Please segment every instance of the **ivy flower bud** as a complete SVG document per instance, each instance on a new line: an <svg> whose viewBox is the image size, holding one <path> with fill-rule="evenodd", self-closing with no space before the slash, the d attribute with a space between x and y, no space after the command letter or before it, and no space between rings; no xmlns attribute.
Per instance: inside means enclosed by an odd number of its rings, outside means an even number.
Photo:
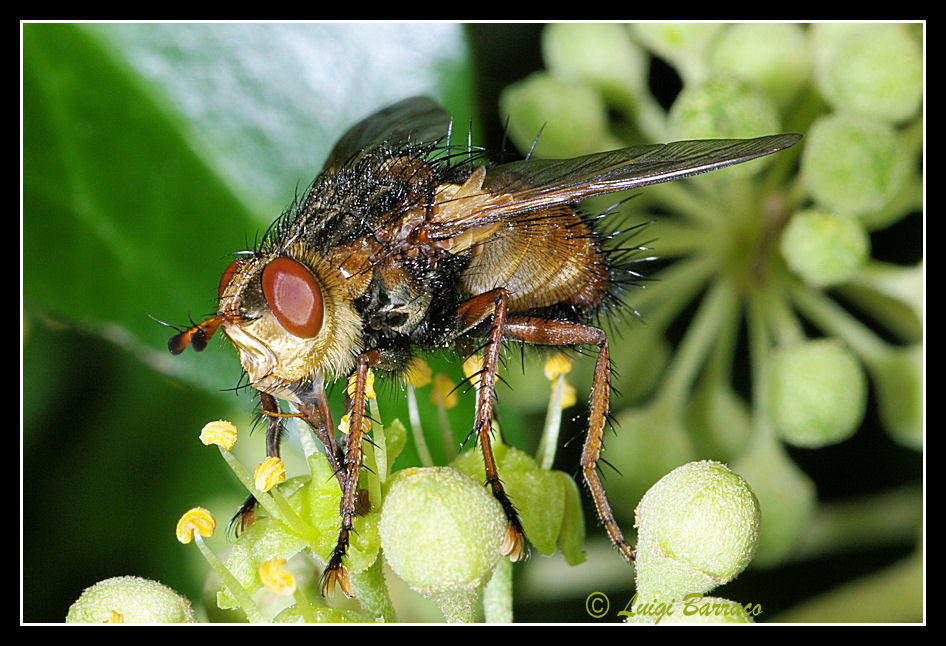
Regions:
<svg viewBox="0 0 946 646"><path fill-rule="evenodd" d="M608 124L608 108L603 97L597 90L581 80L567 78L541 71L506 87L500 97L500 111L507 123L510 138L521 150L533 149L534 156L572 157L621 146L621 142L612 137ZM536 142L536 132L543 133Z"/></svg>
<svg viewBox="0 0 946 646"><path fill-rule="evenodd" d="M186 512L179 520L176 529L176 534L177 538L181 543L186 544L192 541L195 531L204 537L208 537L213 535L215 528L215 520L213 516L207 509L200 507L194 507Z"/></svg>
<svg viewBox="0 0 946 646"><path fill-rule="evenodd" d="M813 39L818 62L816 81L826 100L840 111L850 111L890 121L897 122L914 116L921 106L923 93L923 55L920 45L903 24L886 24L842 25L820 25L813 27Z"/></svg>
<svg viewBox="0 0 946 646"><path fill-rule="evenodd" d="M66 623L195 623L196 619L190 602L172 589L158 582L134 576L120 576L101 581L86 589L69 609L66 618Z"/></svg>
<svg viewBox="0 0 946 646"><path fill-rule="evenodd" d="M690 593L702 594L733 579L745 569L755 552L759 535L761 515L758 501L746 482L724 465L713 461L701 461L686 464L672 471L655 484L643 497L636 511L636 524L639 534L637 554L637 579L638 601L646 603L679 599Z"/></svg>
<svg viewBox="0 0 946 646"><path fill-rule="evenodd" d="M754 85L729 77L719 76L685 86L670 109L669 116L674 133L683 139L749 137L780 131L778 112L773 101ZM746 168L758 170L759 166L758 162L748 165L740 165L739 168ZM751 174L744 170L738 173Z"/></svg>
<svg viewBox="0 0 946 646"><path fill-rule="evenodd" d="M802 173L812 196L816 201L839 213L859 215L865 217L891 199L900 188L908 170L902 145L892 127L880 121L843 114L820 117L808 131L801 161Z"/></svg>
<svg viewBox="0 0 946 646"><path fill-rule="evenodd" d="M713 67L760 87L782 107L788 106L808 80L812 66L809 44L804 30L800 25L785 23L743 23L727 26L721 36L711 47Z"/></svg>
<svg viewBox="0 0 946 646"><path fill-rule="evenodd" d="M846 282L866 261L870 252L870 241L863 224L856 218L840 216L825 211L805 210L794 215L782 235L780 246L781 253L791 268L809 285L817 287L828 287Z"/></svg>
<svg viewBox="0 0 946 646"><path fill-rule="evenodd" d="M205 445L215 444L228 451L233 447L237 440L238 431L235 425L228 421L222 420L207 423L203 428L199 436L201 441Z"/></svg>
<svg viewBox="0 0 946 646"><path fill-rule="evenodd" d="M277 457L272 456L267 458L257 466L254 476L254 483L256 488L261 491L268 491L277 484L286 480L286 475L285 466L281 459Z"/></svg>
<svg viewBox="0 0 946 646"><path fill-rule="evenodd" d="M409 468L397 473L384 502L379 527L385 558L396 574L415 590L440 604L448 618L455 616L457 604L471 607L472 601L489 578L501 555L500 548L506 535L507 523L501 506L487 490L471 478L450 467Z"/></svg>
<svg viewBox="0 0 946 646"><path fill-rule="evenodd" d="M865 414L867 393L867 383L863 368L851 352L835 340L825 339L792 345L776 351L769 362L766 377L766 400L770 418L783 439L797 447L815 448L840 442L848 438L857 430Z"/></svg>

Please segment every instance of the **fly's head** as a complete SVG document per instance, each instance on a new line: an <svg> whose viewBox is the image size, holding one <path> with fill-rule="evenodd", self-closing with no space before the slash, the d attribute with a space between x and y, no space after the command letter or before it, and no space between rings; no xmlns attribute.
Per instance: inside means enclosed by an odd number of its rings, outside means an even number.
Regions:
<svg viewBox="0 0 946 646"><path fill-rule="evenodd" d="M366 280L364 276L313 252L301 243L277 250L239 257L223 272L218 289L218 310L215 316L172 337L168 344L172 353L180 353L190 344L199 352L205 347L210 336L220 327L237 349L251 386L279 397L292 400L294 387L325 375L336 378L350 371L361 348L361 320L353 305L353 289L356 293Z"/></svg>

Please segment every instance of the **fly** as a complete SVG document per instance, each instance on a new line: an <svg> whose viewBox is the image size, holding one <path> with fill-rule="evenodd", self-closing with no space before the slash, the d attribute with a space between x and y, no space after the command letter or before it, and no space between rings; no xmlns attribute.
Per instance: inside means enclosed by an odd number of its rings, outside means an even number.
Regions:
<svg viewBox="0 0 946 646"><path fill-rule="evenodd" d="M489 442L501 345L507 340L538 346L589 346L597 349L587 431L580 460L583 476L610 541L630 563L635 555L614 519L604 488L596 472L609 405L609 347L606 333L591 322L614 301L629 272L626 258L609 247L597 221L578 213L577 204L589 197L687 177L766 156L796 144L801 135L781 134L752 139L704 140L637 146L569 159L535 159L492 165L466 145L459 149L449 144L451 121L445 111L428 97L405 99L359 122L343 135L307 192L270 226L255 250L239 254L219 279L217 314L172 336L168 349L178 355L189 345L200 352L219 327L231 341L267 418L267 456L278 456L282 415L277 400L286 401L317 435L342 490L338 541L321 579L322 594L331 594L336 584L351 597L350 577L344 563L354 519L364 502L357 486L361 467L366 383L369 369L402 375L417 350L453 347L463 352L480 345L484 348L473 431L482 448L487 483L509 522L501 551L514 561L523 558L526 540L518 513L504 491ZM353 384L348 398L349 434L343 448L336 441L323 382L345 378Z"/></svg>

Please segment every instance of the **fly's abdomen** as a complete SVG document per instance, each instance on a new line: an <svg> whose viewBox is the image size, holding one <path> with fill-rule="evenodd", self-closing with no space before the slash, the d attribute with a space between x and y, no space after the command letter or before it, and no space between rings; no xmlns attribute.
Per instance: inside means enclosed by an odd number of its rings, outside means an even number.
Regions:
<svg viewBox="0 0 946 646"><path fill-rule="evenodd" d="M606 260L597 237L588 225L567 206L518 215L480 244L473 247L469 264L460 277L461 287L470 297L500 287L507 289L509 311L514 313L538 309L563 307L582 313L593 310L605 297L609 284Z"/></svg>

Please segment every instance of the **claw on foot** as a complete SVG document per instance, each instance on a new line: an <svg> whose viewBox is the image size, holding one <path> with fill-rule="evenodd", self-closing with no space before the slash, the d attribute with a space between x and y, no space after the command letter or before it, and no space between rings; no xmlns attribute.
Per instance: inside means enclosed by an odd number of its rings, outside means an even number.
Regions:
<svg viewBox="0 0 946 646"><path fill-rule="evenodd" d="M518 562L524 559L525 553L525 539L523 533L513 526L509 526L504 535L500 548L501 554L508 557L513 562Z"/></svg>
<svg viewBox="0 0 946 646"><path fill-rule="evenodd" d="M320 590L323 597L327 597L334 594L336 583L347 598L351 598L353 594L350 575L346 566L342 564L334 565L331 562L322 574Z"/></svg>

